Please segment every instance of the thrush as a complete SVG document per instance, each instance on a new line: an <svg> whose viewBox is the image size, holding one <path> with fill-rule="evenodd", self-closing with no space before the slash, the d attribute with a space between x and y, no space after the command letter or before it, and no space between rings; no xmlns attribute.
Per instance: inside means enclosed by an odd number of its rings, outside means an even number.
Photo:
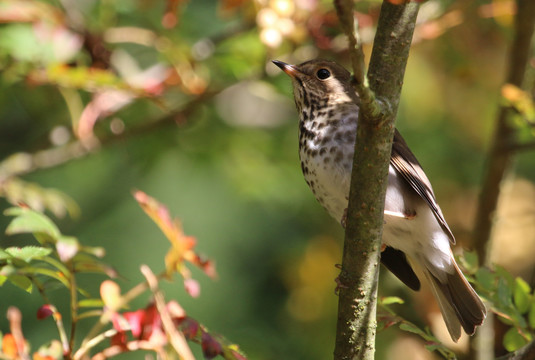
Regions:
<svg viewBox="0 0 535 360"><path fill-rule="evenodd" d="M474 334L476 326L481 325L486 316L486 310L481 300L461 272L452 254L450 243L455 244L455 239L436 200L431 184L419 163L398 131L396 129L393 141L385 203L384 223L382 243L385 248L381 254L381 262L395 275L410 288L416 291L420 289L420 281L412 266L418 267L426 277L439 306L451 338L456 342L461 334L461 326L468 335ZM350 72L333 61L311 60L296 66L279 61L272 62L292 78L295 103L299 116L299 151L301 166L306 182L321 205L338 221L343 222L347 208L358 119L359 99L352 87Z"/></svg>

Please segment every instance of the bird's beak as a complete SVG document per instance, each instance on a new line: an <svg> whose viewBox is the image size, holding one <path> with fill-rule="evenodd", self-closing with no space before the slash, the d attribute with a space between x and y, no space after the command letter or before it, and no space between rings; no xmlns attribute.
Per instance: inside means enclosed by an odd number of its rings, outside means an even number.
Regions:
<svg viewBox="0 0 535 360"><path fill-rule="evenodd" d="M291 65L278 60L273 60L272 62L281 69L288 75L293 78L297 76L297 75L301 73L294 65Z"/></svg>

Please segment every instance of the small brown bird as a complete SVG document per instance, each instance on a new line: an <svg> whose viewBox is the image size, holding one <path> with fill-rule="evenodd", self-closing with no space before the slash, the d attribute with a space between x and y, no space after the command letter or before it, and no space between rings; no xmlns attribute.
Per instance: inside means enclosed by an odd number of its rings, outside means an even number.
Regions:
<svg viewBox="0 0 535 360"><path fill-rule="evenodd" d="M449 243L455 244L454 237L435 198L430 182L417 160L397 130L394 137L390 162L384 216L383 243L386 247L381 256L382 263L412 290L419 290L420 282L411 265L417 265L424 273L436 298L451 337L456 342L461 334L461 325L467 334L473 335L476 326L481 325L486 316L486 309L479 297L462 274L452 254ZM358 117L359 98L350 84L351 76L346 69L334 62L319 60L311 60L296 66L279 61L272 62L292 78L295 102L299 116L299 151L302 170L307 183L321 205L338 221L343 221L347 208Z"/></svg>

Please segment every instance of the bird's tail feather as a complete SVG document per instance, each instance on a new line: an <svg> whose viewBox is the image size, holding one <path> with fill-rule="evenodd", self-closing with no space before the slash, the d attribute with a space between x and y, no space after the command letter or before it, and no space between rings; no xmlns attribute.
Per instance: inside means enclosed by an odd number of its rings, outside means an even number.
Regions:
<svg viewBox="0 0 535 360"><path fill-rule="evenodd" d="M481 325L486 316L486 308L477 294L468 282L454 261L454 272L447 275L444 282L435 277L430 270L424 271L428 279L433 293L438 303L448 330L453 341L457 342L461 334L461 325L467 334L472 335L475 331L476 326Z"/></svg>

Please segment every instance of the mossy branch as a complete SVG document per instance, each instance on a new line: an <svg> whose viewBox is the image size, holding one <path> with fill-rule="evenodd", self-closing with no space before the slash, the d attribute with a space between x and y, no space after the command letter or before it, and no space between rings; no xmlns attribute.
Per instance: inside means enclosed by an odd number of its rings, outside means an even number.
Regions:
<svg viewBox="0 0 535 360"><path fill-rule="evenodd" d="M361 105L349 199L341 274L339 279L342 285L339 296L338 319L334 359L360 359L369 360L374 359L376 323L376 297L383 222L384 201L386 192L388 170L396 115L408 56L418 10L418 3L411 3L396 5L383 1L368 73L369 85L364 74L364 61L362 52L354 34L353 4L352 0L334 0L344 30L350 39L350 49L355 76L355 89L361 98Z"/></svg>

